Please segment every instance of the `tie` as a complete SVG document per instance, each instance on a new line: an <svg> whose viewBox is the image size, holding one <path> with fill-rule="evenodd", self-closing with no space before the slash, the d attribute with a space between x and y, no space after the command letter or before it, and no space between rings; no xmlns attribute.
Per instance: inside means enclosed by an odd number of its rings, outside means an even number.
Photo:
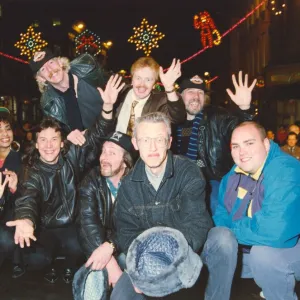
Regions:
<svg viewBox="0 0 300 300"><path fill-rule="evenodd" d="M132 104L131 110L130 112L130 116L127 129L127 135L132 136L133 130L135 119L135 114L134 110L135 106L139 103L138 102L137 100L134 100Z"/></svg>

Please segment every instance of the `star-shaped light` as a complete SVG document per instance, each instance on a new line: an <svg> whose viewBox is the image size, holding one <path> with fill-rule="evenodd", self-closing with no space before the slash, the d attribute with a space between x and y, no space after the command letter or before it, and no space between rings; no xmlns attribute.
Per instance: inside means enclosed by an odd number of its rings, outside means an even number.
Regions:
<svg viewBox="0 0 300 300"><path fill-rule="evenodd" d="M21 55L25 55L28 56L28 60L29 59L33 56L35 52L39 51L43 48L49 44L44 40L42 40L41 36L41 32L36 33L35 31L34 33L34 28L31 26L29 26L26 33L20 33L21 39L20 41L16 42L14 46L20 49L21 51Z"/></svg>
<svg viewBox="0 0 300 300"><path fill-rule="evenodd" d="M87 52L94 55L94 56L98 55L101 51L101 46L100 37L91 31L87 29L86 29L75 38L75 42L76 52L77 55L84 53L88 53Z"/></svg>
<svg viewBox="0 0 300 300"><path fill-rule="evenodd" d="M144 18L141 23L140 27L135 27L133 28L134 32L134 35L129 38L128 42L136 44L136 50L143 50L146 56L149 56L153 48L157 48L159 47L158 42L158 40L160 40L165 36L162 32L157 32L157 25L149 25L147 20Z"/></svg>

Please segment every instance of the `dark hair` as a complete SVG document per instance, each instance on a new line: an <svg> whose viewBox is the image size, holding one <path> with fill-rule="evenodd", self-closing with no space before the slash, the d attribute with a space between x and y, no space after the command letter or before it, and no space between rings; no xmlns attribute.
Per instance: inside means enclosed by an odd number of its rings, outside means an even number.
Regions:
<svg viewBox="0 0 300 300"><path fill-rule="evenodd" d="M46 129L51 128L55 130L55 132L60 132L62 141L64 141L65 136L61 126L59 122L53 118L51 117L45 117L38 126L33 129L34 135L34 142L27 151L23 159L23 162L28 165L31 166L34 164L35 160L39 158L39 152L37 148L36 150L36 144L38 136L39 133ZM61 152L63 156L69 149L70 144L68 143L64 143L64 146Z"/></svg>
<svg viewBox="0 0 300 300"><path fill-rule="evenodd" d="M126 166L123 176L123 177L127 175L132 168L133 166L133 159L130 153L124 149L124 152L123 159Z"/></svg>
<svg viewBox="0 0 300 300"><path fill-rule="evenodd" d="M287 136L287 140L289 136L295 136L296 138L297 139L298 139L298 135L294 132L289 132Z"/></svg>
<svg viewBox="0 0 300 300"><path fill-rule="evenodd" d="M11 129L13 129L14 122L12 117L9 112L0 111L0 122L6 123L10 125Z"/></svg>

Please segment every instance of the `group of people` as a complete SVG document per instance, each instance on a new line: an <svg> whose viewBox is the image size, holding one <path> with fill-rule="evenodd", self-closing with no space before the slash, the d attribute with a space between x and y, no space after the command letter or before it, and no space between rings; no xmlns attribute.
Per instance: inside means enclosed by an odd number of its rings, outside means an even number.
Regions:
<svg viewBox="0 0 300 300"><path fill-rule="evenodd" d="M238 265L242 266L241 277L254 278L267 299L297 299L294 289L296 280L300 278L300 264L298 207L300 210L300 187L296 176L300 170L299 161L282 151L279 146L268 138L265 129L255 121L250 96L257 80L249 84L247 75L231 76L235 91L227 90L228 95L237 106L231 111L205 104L206 83L198 76L184 79L177 91L174 84L181 76L181 61L174 59L166 72L152 57L141 57L131 67L131 84L127 86L117 74L108 79L91 55L84 54L70 63L67 58L56 57L47 49L35 54L30 65L42 93L41 104L45 117L35 131L34 145L21 161L17 153L10 146L13 140L11 115L4 107L0 111L0 205L1 211L0 236L0 264L11 255L13 263L13 276L18 277L25 273L24 250L34 257L39 248L43 249L46 268L44 278L53 284L59 277L53 262L58 255L65 255L63 279L67 284L73 282L74 299L144 299L148 296L161 297L192 286L196 282L203 264L207 266L209 276L204 299L230 299L231 285ZM164 87L164 93L152 89L159 78ZM80 258L86 259L84 265L77 271Z"/></svg>

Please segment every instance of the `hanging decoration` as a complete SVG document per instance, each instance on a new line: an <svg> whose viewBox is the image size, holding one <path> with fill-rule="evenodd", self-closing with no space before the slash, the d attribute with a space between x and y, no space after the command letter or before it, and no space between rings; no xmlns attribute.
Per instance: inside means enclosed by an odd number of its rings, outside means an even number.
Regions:
<svg viewBox="0 0 300 300"><path fill-rule="evenodd" d="M287 7L285 2L287 1L285 0L271 0L270 3L271 10L273 14L277 16L281 15L284 11L285 8Z"/></svg>
<svg viewBox="0 0 300 300"><path fill-rule="evenodd" d="M157 48L159 47L158 42L160 40L166 36L162 33L157 31L157 25L149 25L147 20L144 18L141 23L140 27L135 27L133 28L134 34L128 40L129 43L133 43L136 44L136 50L143 50L146 56L149 56L153 48Z"/></svg>
<svg viewBox="0 0 300 300"><path fill-rule="evenodd" d="M22 33L20 34L21 38L21 40L15 43L15 47L20 49L21 51L21 55L24 55L28 57L29 60L32 56L33 56L35 52L39 51L43 48L47 46L49 44L44 40L42 40L41 36L41 32L36 33L34 30L33 26L29 26L26 33Z"/></svg>
<svg viewBox="0 0 300 300"><path fill-rule="evenodd" d="M84 31L75 37L75 42L76 54L79 55L83 53L87 53L91 54L95 56L99 54L101 51L101 46L100 37L93 32L87 29L84 30Z"/></svg>
<svg viewBox="0 0 300 300"><path fill-rule="evenodd" d="M209 13L206 11L202 12L200 12L199 15L195 15L194 18L194 28L200 30L201 40L203 47L204 48L208 47L210 48L214 46L212 45L219 45L221 42L221 36L215 25L215 24Z"/></svg>

